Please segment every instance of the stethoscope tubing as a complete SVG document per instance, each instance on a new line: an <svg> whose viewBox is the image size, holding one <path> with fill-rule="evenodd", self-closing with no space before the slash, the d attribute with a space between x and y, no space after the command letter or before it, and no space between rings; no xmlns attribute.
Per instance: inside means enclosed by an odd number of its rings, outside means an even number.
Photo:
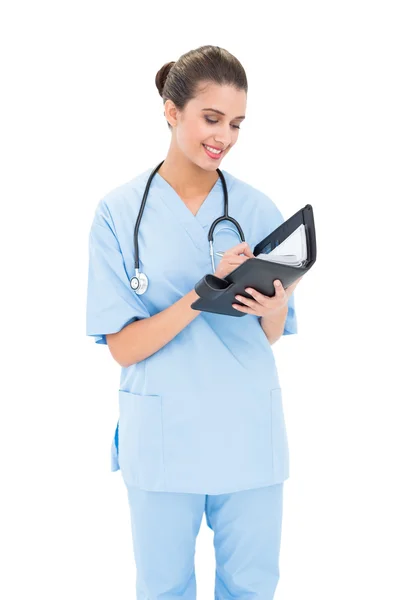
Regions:
<svg viewBox="0 0 400 600"><path fill-rule="evenodd" d="M139 295L143 294L147 290L148 284L148 280L147 276L139 271L139 255L138 238L139 228L146 202L152 180L156 173L164 162L164 160L154 168L149 177L145 188L141 204L134 229L134 239L135 275L131 278L130 283L133 290ZM216 219L211 225L208 234L208 239L210 247L210 254L213 272L215 272L214 254L213 247L214 231L219 222L226 220L234 224L240 236L241 242L245 242L245 237L242 229L240 225L234 218L229 216L228 211L228 192L225 179L221 171L217 168L216 170L222 182L224 197L224 215Z"/></svg>

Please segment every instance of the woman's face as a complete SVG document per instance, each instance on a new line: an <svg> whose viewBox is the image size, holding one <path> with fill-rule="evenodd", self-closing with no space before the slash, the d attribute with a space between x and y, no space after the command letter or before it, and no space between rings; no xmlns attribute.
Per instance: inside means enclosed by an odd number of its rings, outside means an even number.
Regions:
<svg viewBox="0 0 400 600"><path fill-rule="evenodd" d="M189 159L203 169L211 171L220 167L223 158L236 142L238 138L240 125L245 115L246 109L247 95L244 90L238 90L229 85L207 84L199 85L199 91L195 98L189 101L182 112L168 99L165 103L165 116L173 127L172 132L173 137L172 144ZM209 154L203 146L208 145L215 148L223 150L222 154Z"/></svg>

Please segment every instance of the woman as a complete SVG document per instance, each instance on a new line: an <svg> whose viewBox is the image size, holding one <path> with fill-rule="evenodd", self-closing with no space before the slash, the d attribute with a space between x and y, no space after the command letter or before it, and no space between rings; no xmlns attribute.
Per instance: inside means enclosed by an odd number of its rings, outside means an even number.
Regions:
<svg viewBox="0 0 400 600"><path fill-rule="evenodd" d="M222 278L253 255L251 248L284 221L282 214L267 195L222 169L229 196L229 216L240 222L246 241L242 243L233 222L224 220L215 227L214 272L211 268L208 234L211 223L224 214L224 190L217 168L236 142L246 109L247 79L241 63L225 49L206 45L182 55L177 62L166 64L156 75L156 84L164 103L165 116L172 134L168 154L151 181L138 232L140 271L148 277L148 289L138 293L130 283L135 274L134 230L145 189L153 167L107 194L99 203L91 226L87 310L87 335L108 346L112 356L122 366L119 396L119 420L112 446L112 470L120 470L128 493L137 576L137 599L178 598L188 600L196 598L194 559L196 539L204 511L208 526L213 530L216 559L215 598L220 599L249 597L270 600L274 595L279 576L283 481L289 477L288 450L280 386L271 346L281 335L297 333L293 291L299 280L285 290L277 281L275 296L270 298L251 290L252 301L238 296L239 304L234 304L240 318L194 310L190 307L198 297L193 287L208 272Z"/></svg>

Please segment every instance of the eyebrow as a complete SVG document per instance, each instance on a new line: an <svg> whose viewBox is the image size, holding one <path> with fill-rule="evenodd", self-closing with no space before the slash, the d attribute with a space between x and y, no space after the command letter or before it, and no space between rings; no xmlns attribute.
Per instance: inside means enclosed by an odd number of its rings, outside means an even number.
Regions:
<svg viewBox="0 0 400 600"><path fill-rule="evenodd" d="M227 116L222 111L212 108L204 108L203 111L209 110L217 113L223 116ZM239 116L234 119L239 119L244 120L245 118L245 116Z"/></svg>

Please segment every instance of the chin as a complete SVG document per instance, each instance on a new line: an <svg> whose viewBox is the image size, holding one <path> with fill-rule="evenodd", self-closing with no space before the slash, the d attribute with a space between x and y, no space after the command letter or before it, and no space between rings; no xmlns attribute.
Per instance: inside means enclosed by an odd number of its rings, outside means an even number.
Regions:
<svg viewBox="0 0 400 600"><path fill-rule="evenodd" d="M193 158L192 162L201 169L208 172L215 172L218 167L220 163L219 164L214 166L209 164L206 164L206 161L194 160Z"/></svg>

